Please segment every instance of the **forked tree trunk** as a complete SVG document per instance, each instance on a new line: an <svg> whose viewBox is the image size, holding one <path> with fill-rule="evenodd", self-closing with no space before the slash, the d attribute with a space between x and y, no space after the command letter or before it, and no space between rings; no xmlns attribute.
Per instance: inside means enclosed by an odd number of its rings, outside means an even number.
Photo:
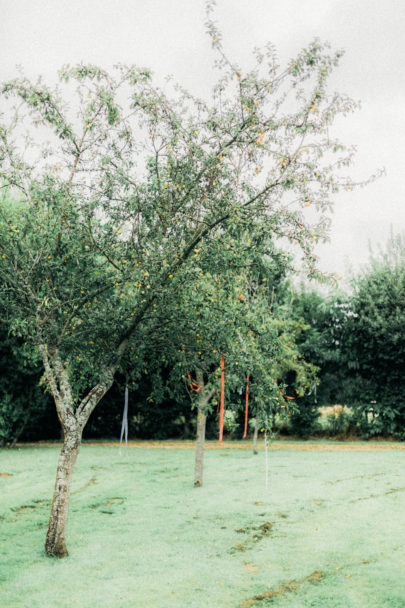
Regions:
<svg viewBox="0 0 405 608"><path fill-rule="evenodd" d="M258 454L257 446L258 428L258 421L256 417L256 419L254 428L253 441L253 454Z"/></svg>
<svg viewBox="0 0 405 608"><path fill-rule="evenodd" d="M38 345L51 391L53 395L59 419L63 429L63 445L58 462L56 480L45 547L47 554L53 557L63 557L68 555L66 544L66 529L68 517L71 485L73 471L80 447L83 430L93 410L112 385L115 372L121 357L125 350L128 341L124 340L117 350L117 363L105 369L98 383L89 392L76 409L74 408L68 372L61 359L57 348L40 343Z"/></svg>
<svg viewBox="0 0 405 608"><path fill-rule="evenodd" d="M65 429L63 446L59 456L56 479L51 512L45 546L46 551L49 556L58 557L64 557L68 555L66 543L66 529L68 517L72 476L74 467L80 447L82 431L78 428L73 430L69 430Z"/></svg>

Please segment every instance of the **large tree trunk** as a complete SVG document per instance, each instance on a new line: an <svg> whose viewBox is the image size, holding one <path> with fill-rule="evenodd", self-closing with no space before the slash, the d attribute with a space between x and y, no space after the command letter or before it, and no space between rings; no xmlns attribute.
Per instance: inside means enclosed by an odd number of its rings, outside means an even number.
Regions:
<svg viewBox="0 0 405 608"><path fill-rule="evenodd" d="M199 408L197 416L197 436L196 443L195 462L195 466L194 487L201 487L203 483L203 467L204 451L205 439L206 419L206 415L204 411Z"/></svg>
<svg viewBox="0 0 405 608"><path fill-rule="evenodd" d="M58 462L57 473L50 518L45 547L47 554L54 557L63 557L68 555L66 544L66 529L69 509L70 491L73 471L80 447L83 430L92 412L98 403L112 385L118 362L103 370L100 380L75 409L73 403L69 374L61 359L57 348L38 343L50 388L54 398L58 415L63 431L63 445ZM123 341L117 351L117 361L119 361L126 347L126 341Z"/></svg>
<svg viewBox="0 0 405 608"><path fill-rule="evenodd" d="M54 557L64 557L68 555L66 544L66 530L68 517L70 496L71 483L74 466L77 458L81 442L81 430L78 428L71 430L65 429L63 446L59 456L54 494L45 547L47 554Z"/></svg>

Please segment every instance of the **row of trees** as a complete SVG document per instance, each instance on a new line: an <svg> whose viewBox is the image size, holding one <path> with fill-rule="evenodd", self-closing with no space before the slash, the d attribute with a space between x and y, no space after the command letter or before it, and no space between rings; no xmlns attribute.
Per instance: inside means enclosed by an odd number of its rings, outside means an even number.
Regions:
<svg viewBox="0 0 405 608"><path fill-rule="evenodd" d="M191 303L187 298L188 313L175 314L167 308L164 329L150 342L148 357L137 379L129 379L121 370L111 391L91 417L85 431L87 437L117 437L120 429L126 383L130 391L129 427L131 435L142 438L193 438L196 430L196 406L199 398L211 393L210 406L203 408L208 416L207 436L216 437L218 433L219 375L220 353L225 352L225 341L220 339L221 330L229 343L226 360L226 393L227 423L224 431L240 438L244 429L245 374L250 376L249 389L250 418L255 418L256 403L268 403L275 377L282 381L286 393L295 397L294 404L289 403L290 418L277 413L277 427L298 436L307 437L319 432L319 407L340 404L351 407L350 420L340 421L335 430L347 430L365 437L385 435L404 439L404 384L402 380L405 347L403 334L405 302L405 281L404 272L405 242L401 234L391 238L385 251L371 257L369 265L354 279L350 293L335 292L326 296L309 289L292 290L287 276L274 275L276 265L260 269L260 273L268 273L260 285L243 296L240 284L229 275L225 284L209 273L202 282L205 290L195 284L195 294L206 294L206 302ZM39 358L32 360L22 340L8 334L3 323L1 330L0 367L0 441L9 447L18 440L59 439L60 427L43 383ZM191 369L194 388L198 372L204 374L204 391L199 395L190 388ZM181 290L173 304L176 311L185 300ZM259 346L268 348L268 358L255 350ZM263 379L263 372L255 368L264 364L268 382ZM258 309L257 291L261 291L261 313ZM257 336L258 323L268 331ZM258 395L259 385L266 394ZM177 334L182 340L172 339Z"/></svg>
<svg viewBox="0 0 405 608"><path fill-rule="evenodd" d="M385 249L371 255L369 264L353 279L350 294L339 293L325 298L314 292L304 292L297 298L296 305L299 313L311 326L299 347L306 358L319 367L318 405L327 405L337 403L350 405L353 410L353 425L364 436L387 435L405 439L405 384L402 379L405 366L405 337L403 329L405 325L405 236L400 234L392 235ZM308 405L305 416L297 420L296 430L304 434L314 431L318 411Z"/></svg>
<svg viewBox="0 0 405 608"><path fill-rule="evenodd" d="M207 3L209 35L218 57L219 79L210 102L197 99L178 86L169 95L154 85L149 70L119 65L111 73L90 64L62 69L57 90L21 77L1 86L4 114L0 126L0 185L5 194L0 207L0 314L6 333L21 340L25 360L35 374L40 361L44 385L54 401L63 436L46 544L48 555L67 556L65 535L72 475L85 426L118 374L136 386L146 374L153 376L151 401L167 390L174 400L179 387L190 382L199 420L199 447L203 445L205 418L218 384L220 356L226 360L227 391L236 390L251 376L251 391L263 428L272 429L275 417L287 409L280 380L292 369L298 393L313 384L315 370L300 354L295 341L300 326L274 297L290 263L282 243L301 251L309 277L319 278L312 246L326 235L328 210L335 192L353 186L344 173L353 153L328 133L336 117L355 108L350 99L327 91L327 81L340 56L315 40L282 70L273 47L255 53L255 67L244 71L225 57L219 32L211 18L212 3ZM167 382L163 385L161 371L166 370ZM198 450L197 469L203 456Z"/></svg>

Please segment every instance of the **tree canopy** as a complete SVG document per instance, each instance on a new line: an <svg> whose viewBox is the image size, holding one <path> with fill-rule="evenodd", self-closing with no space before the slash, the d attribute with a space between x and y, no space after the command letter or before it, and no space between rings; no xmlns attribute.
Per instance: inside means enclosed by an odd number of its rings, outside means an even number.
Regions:
<svg viewBox="0 0 405 608"><path fill-rule="evenodd" d="M354 103L343 95L328 93L327 82L341 55L316 39L282 70L271 45L255 53L255 67L245 73L226 58L217 29L209 15L208 30L218 58L219 77L210 101L197 99L177 85L168 93L155 86L149 70L119 65L110 72L91 64L62 68L58 87L50 88L40 79L34 83L23 77L1 85L4 110L0 125L0 181L9 194L0 206L0 313L10 329L40 353L46 376L66 438L59 462L47 547L50 555L66 555L65 530L71 477L84 426L99 401L110 388L115 374L132 347L140 366L150 347L150 333L162 325L167 305L176 301L178 286L185 286L188 300L198 299L195 259L213 247L212 275L234 264L234 256L245 256L244 266L260 242L270 246L264 254L273 259L275 241L290 243L301 251L310 277L319 276L312 246L326 235L329 209L335 192L354 185L342 171L349 165L354 151L328 135L335 118L356 108ZM234 251L234 229L245 234Z"/></svg>

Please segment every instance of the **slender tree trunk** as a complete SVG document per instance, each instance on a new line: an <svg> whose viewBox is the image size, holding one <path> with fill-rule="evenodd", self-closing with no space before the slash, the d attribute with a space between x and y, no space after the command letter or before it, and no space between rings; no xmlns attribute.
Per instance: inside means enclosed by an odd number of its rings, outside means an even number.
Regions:
<svg viewBox="0 0 405 608"><path fill-rule="evenodd" d="M81 429L77 428L70 430L65 429L63 446L59 456L54 494L45 547L47 554L54 557L64 557L68 555L66 544L66 529L68 517L71 485L72 476L74 467L78 454L81 442Z"/></svg>
<svg viewBox="0 0 405 608"><path fill-rule="evenodd" d="M256 417L256 419L254 428L253 441L253 454L258 454L257 446L258 428L258 421Z"/></svg>
<svg viewBox="0 0 405 608"><path fill-rule="evenodd" d="M204 383L204 376L202 370L196 369L196 375L197 383L200 387L198 394L197 434L196 443L195 466L194 487L201 487L203 484L203 465L205 441L206 419L206 415L208 404L210 400L215 392L215 387L208 391Z"/></svg>
<svg viewBox="0 0 405 608"><path fill-rule="evenodd" d="M196 445L195 462L195 466L194 487L201 487L203 483L203 469L204 449L205 441L206 419L206 415L204 411L199 408L197 416L197 434Z"/></svg>

